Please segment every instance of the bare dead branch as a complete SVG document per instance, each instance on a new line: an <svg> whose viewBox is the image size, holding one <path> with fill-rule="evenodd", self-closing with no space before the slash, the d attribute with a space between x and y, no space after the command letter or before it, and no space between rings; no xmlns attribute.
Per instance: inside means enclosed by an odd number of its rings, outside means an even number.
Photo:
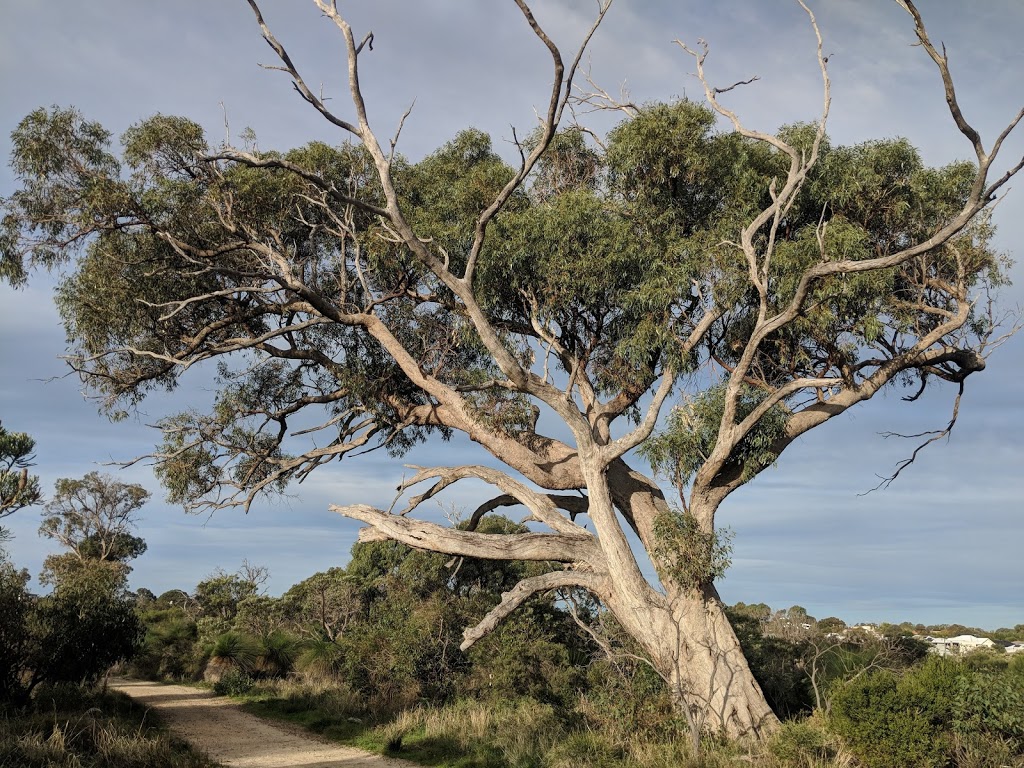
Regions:
<svg viewBox="0 0 1024 768"><path fill-rule="evenodd" d="M712 90L716 95L726 93L738 87L751 84L760 80L759 76L755 75L746 80L742 80L724 88L718 87L714 87Z"/></svg>
<svg viewBox="0 0 1024 768"><path fill-rule="evenodd" d="M927 440L917 446L909 457L900 461L892 474L881 479L879 484L865 492L857 495L863 496L878 490L888 488L898 477L901 473L915 462L920 452L933 443L949 437L957 422L960 404L964 389L964 382L960 381L959 389L954 402L950 421L943 429L911 435L903 435L891 432L883 433L883 437L898 437L912 439L917 439L928 436Z"/></svg>
<svg viewBox="0 0 1024 768"><path fill-rule="evenodd" d="M409 106L406 110L405 110L400 119L394 135L390 141L389 164L394 162L397 145L403 128L407 119L410 115L415 105L415 99ZM372 33L371 38L372 41Z"/></svg>
<svg viewBox="0 0 1024 768"><path fill-rule="evenodd" d="M941 55L934 47L927 33L921 16L912 0L896 0L912 17L915 24L915 32L920 44L932 59L938 68L942 79L947 103L951 114L960 132L970 140L980 163L984 161L986 157L981 138L978 132L967 121L963 114L957 99L954 83L948 65L948 59L944 45Z"/></svg>
<svg viewBox="0 0 1024 768"><path fill-rule="evenodd" d="M590 568L602 569L603 557L593 540L574 535L538 533L510 534L495 536L455 529L390 513L364 504L343 506L331 505L330 510L365 523L371 527L360 530L360 541L395 540L417 549L425 549L445 554L504 561L513 560L548 561L585 564Z"/></svg>
<svg viewBox="0 0 1024 768"><path fill-rule="evenodd" d="M582 111L583 115L592 112L609 110L622 112L629 118L635 117L639 112L639 106L629 99L625 84L621 85L619 98L614 97L594 81L588 64L585 76L588 84L594 90L589 92L585 91L579 86L575 86L579 93L571 98L569 104L570 108L575 108L576 105L585 105L589 108ZM603 142L594 132L582 126L580 127L603 146Z"/></svg>
<svg viewBox="0 0 1024 768"><path fill-rule="evenodd" d="M597 17L584 37L567 73L558 48L539 25L525 0L515 0L534 33L548 49L552 59L554 73L547 113L542 122L542 133L537 145L521 165L518 171L477 219L474 235L462 281L467 286L472 287L477 261L485 240L488 224L503 207L515 190L519 188L550 143L558 127L563 111L571 96L574 77L586 48L611 6L611 0L603 0L599 4Z"/></svg>
<svg viewBox="0 0 1024 768"><path fill-rule="evenodd" d="M509 494L502 494L479 505L471 514L466 522L465 530L476 530L481 519L487 514L498 508L520 506L521 502L515 497ZM547 498L558 508L568 512L570 520L574 522L577 516L588 513L588 503L585 496L575 496L555 494L547 494Z"/></svg>
<svg viewBox="0 0 1024 768"><path fill-rule="evenodd" d="M286 50L273 34L264 20L261 12L255 0L247 0L256 18L264 38L277 55L284 65L281 69L291 76L296 91L331 123L351 133L356 136L361 137L361 133L357 126L334 115L326 106L323 101L310 90L294 65Z"/></svg>
<svg viewBox="0 0 1024 768"><path fill-rule="evenodd" d="M564 517L559 511L554 501L548 496L534 491L505 473L489 467L473 465L454 467L417 468L418 473L398 487L400 492L429 479L438 478L437 482L425 492L411 498L406 507L400 514L404 516L421 504L452 484L461 480L469 478L481 480L498 488L527 508L535 518L556 532L589 540L593 539L592 534Z"/></svg>

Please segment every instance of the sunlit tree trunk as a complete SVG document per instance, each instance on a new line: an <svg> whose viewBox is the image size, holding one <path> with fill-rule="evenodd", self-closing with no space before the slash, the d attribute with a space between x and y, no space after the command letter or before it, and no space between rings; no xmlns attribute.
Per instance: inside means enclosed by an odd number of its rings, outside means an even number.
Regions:
<svg viewBox="0 0 1024 768"><path fill-rule="evenodd" d="M646 652L652 664L668 685L677 709L685 715L695 741L704 733L722 733L732 737L762 737L777 727L778 722L751 671L713 583L686 585L676 583L671 575L663 571L660 575L664 594L659 593L656 598L627 591L606 601L617 619ZM650 480L620 462L613 465L608 475L614 495L621 507L631 510L632 524L648 552L657 551L654 520L669 509L661 493ZM713 530L713 515L709 509L699 510Z"/></svg>

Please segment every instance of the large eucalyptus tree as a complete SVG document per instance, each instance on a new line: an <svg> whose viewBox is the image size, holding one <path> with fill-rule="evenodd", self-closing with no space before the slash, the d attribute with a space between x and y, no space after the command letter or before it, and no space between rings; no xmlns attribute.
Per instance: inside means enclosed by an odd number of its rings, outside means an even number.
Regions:
<svg viewBox="0 0 1024 768"><path fill-rule="evenodd" d="M590 591L635 639L670 686L695 731L706 727L736 735L765 733L776 721L745 661L716 592L715 514L727 497L770 465L800 436L891 385L911 387L911 398L931 381L958 384L983 367L996 333L984 296L1004 279L984 211L1022 163L994 170L999 149L1024 112L987 146L961 111L944 54L932 45L913 3L906 2L920 45L936 66L953 121L973 148L976 161L929 169L902 139L832 147L825 134L830 95L827 59L817 47L823 94L820 121L771 135L746 128L704 76L705 48L682 48L692 56L708 103L618 104L626 118L605 137L562 122L576 93L572 84L587 42L609 9L603 4L581 48L566 61L522 0L516 0L527 26L549 51L554 81L536 131L521 142L518 162L506 165L479 131L466 131L419 163L409 163L373 130L358 77L372 37L358 38L333 0L314 0L342 34L351 104L332 108L311 88L251 1L260 29L305 102L351 138L340 147L314 143L284 152L209 145L198 124L160 115L128 129L118 158L105 129L66 109L36 110L15 131L13 166L23 186L4 202L2 274L18 284L31 266L75 261L56 295L74 351L69 361L113 414L175 384L192 366L218 361L220 390L210 412L190 410L165 420L155 468L174 499L193 510L246 506L327 464L380 445L398 455L416 443L462 433L478 445L486 464L421 469L402 489L429 484L397 512L356 504L332 508L366 524L363 540L388 539L450 555L549 562L551 570L522 579L464 639L467 648L533 594L563 588ZM482 481L495 489L462 528L416 519L416 506L464 478ZM473 530L482 515L515 504L528 509L532 531L488 535ZM635 455L637 449L678 488L681 504L676 510ZM652 556L660 583L646 580L627 536L629 528Z"/></svg>

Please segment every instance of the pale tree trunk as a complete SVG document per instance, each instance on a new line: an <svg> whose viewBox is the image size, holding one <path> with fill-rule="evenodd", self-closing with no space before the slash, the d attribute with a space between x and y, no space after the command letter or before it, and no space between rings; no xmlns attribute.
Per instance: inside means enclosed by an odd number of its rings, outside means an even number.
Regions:
<svg viewBox="0 0 1024 768"><path fill-rule="evenodd" d="M650 651L664 671L677 705L686 715L695 739L703 732L722 733L734 738L761 738L775 729L779 721L769 706L760 687L754 677L717 596L691 595L674 599L667 626L652 639L657 646Z"/></svg>
<svg viewBox="0 0 1024 768"><path fill-rule="evenodd" d="M734 739L763 738L778 727L779 722L751 671L722 605L712 587L702 593L696 590L677 591L662 605L635 602L621 594L606 601L607 606L626 631L643 647L652 665L669 687L675 706L686 719L695 745L705 734L723 734Z"/></svg>
<svg viewBox="0 0 1024 768"><path fill-rule="evenodd" d="M485 636L532 595L563 588L583 588L599 598L665 681L681 714L688 720L695 744L703 733L722 734L734 738L760 738L771 732L778 723L750 670L713 584L676 584L670 572L662 573L660 591L645 578L622 527L623 519L637 533L649 553L656 550L658 516L670 511L657 484L618 461L606 465L591 454L582 454L577 461L587 493L585 509L591 524L585 528L557 513L557 503L573 509L562 497L540 494L499 471L481 466L422 469L406 486L439 477L433 489L413 498L410 508L398 514L364 505L332 506L333 510L372 526L359 534L362 541L393 539L411 546L453 555L502 560L521 559L564 563L565 567L525 579L502 595L502 600L477 625L464 631L463 651ZM492 535L444 527L405 514L439 489L468 476L493 484L508 495L495 499L503 505L518 501L530 510L535 520L546 522L553 532Z"/></svg>
<svg viewBox="0 0 1024 768"><path fill-rule="evenodd" d="M607 601L609 608L627 631L644 647L653 665L669 686L676 706L686 717L695 744L702 733L722 733L733 738L763 738L780 724L752 673L713 583L695 586L674 584L670 575L661 573L664 598L655 602L648 596L619 589L619 598ZM618 508L631 510L631 524L649 552L653 551L656 536L654 523L659 515L669 511L669 507L657 485L622 462L616 462L609 469L607 479ZM690 509L713 531L715 502L703 499L702 509Z"/></svg>

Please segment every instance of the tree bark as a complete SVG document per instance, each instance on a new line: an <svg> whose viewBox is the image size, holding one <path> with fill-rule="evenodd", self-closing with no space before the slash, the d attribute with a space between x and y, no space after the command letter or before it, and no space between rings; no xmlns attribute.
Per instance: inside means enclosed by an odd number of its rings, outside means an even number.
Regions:
<svg viewBox="0 0 1024 768"><path fill-rule="evenodd" d="M677 707L685 714L695 737L707 733L721 733L733 738L761 738L773 731L779 723L751 671L734 632L724 612L721 602L715 594L678 595L673 600L664 624L647 636L652 645L648 650L669 685Z"/></svg>
<svg viewBox="0 0 1024 768"><path fill-rule="evenodd" d="M661 573L665 597L654 606L648 598L628 606L613 598L605 602L620 622L644 648L656 669L670 687L676 706L686 717L696 740L703 732L723 733L732 738L759 738L773 731L779 723L751 671L713 584L690 586L673 583L670 575ZM621 458L608 466L607 481L616 504L650 553L655 545L655 519L671 509L661 490L651 479L632 469ZM713 531L715 501L702 499L701 509L692 509Z"/></svg>

